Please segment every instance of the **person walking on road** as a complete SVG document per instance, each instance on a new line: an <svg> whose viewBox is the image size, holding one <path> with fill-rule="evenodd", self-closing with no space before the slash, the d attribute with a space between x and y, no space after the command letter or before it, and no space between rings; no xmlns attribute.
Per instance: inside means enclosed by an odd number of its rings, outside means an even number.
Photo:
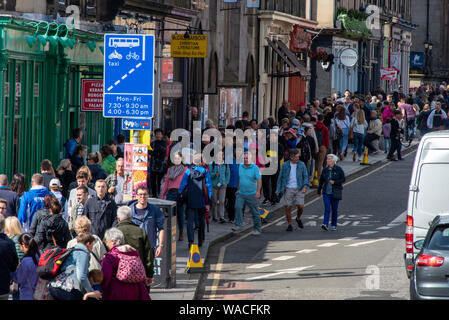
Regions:
<svg viewBox="0 0 449 320"><path fill-rule="evenodd" d="M395 110L394 114L395 116L391 122L391 131L390 135L391 141L391 147L389 152L387 158L390 161L397 161L394 157L394 153L397 151L398 156L397 160L403 160L401 155L401 151L402 145L400 140L400 136L403 131L401 127L400 123L402 119L402 112L399 110Z"/></svg>
<svg viewBox="0 0 449 320"><path fill-rule="evenodd" d="M243 230L243 209L246 204L249 208L253 217L253 235L261 235L261 219L258 210L258 199L260 199L260 193L262 185L260 170L253 162L251 153L245 152L243 157L245 162L239 166L239 185L237 193L235 208L235 226L231 229L237 232Z"/></svg>
<svg viewBox="0 0 449 320"><path fill-rule="evenodd" d="M332 231L337 231L338 208L339 202L342 198L343 184L346 180L344 172L341 167L337 166L338 157L332 153L327 156L327 166L323 170L319 180L318 195L323 195L324 209L324 216L323 223L321 227L323 230L327 231L329 226L329 220L331 211L332 209L332 219L331 221Z"/></svg>
<svg viewBox="0 0 449 320"><path fill-rule="evenodd" d="M303 229L304 226L301 220L301 216L304 208L304 200L308 185L309 180L306 166L303 162L299 160L299 149L291 149L289 153L290 159L283 164L278 178L276 194L279 198L279 194L283 194L281 202L284 205L286 218L288 223L288 227L286 231L293 231L292 223L291 210L293 206L297 206L297 212L296 221L299 228Z"/></svg>

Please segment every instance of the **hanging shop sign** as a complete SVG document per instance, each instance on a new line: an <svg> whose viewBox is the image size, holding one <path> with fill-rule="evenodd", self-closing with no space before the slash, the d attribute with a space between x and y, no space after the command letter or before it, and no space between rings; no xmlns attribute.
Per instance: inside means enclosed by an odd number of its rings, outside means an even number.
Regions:
<svg viewBox="0 0 449 320"><path fill-rule="evenodd" d="M357 64L358 60L358 54L355 49L349 48L345 48L347 49L342 50L340 54L340 63L347 67L352 67Z"/></svg>
<svg viewBox="0 0 449 320"><path fill-rule="evenodd" d="M171 34L171 57L178 58L207 58L207 47L208 35L198 35L190 34L187 39L184 34Z"/></svg>
<svg viewBox="0 0 449 320"><path fill-rule="evenodd" d="M392 81L396 81L398 77L398 71L394 68L381 68L380 73L381 71L381 80Z"/></svg>
<svg viewBox="0 0 449 320"><path fill-rule="evenodd" d="M293 30L290 34L290 50L293 52L300 52L303 50L308 50L312 42L311 35L298 25L295 25Z"/></svg>
<svg viewBox="0 0 449 320"><path fill-rule="evenodd" d="M91 111L95 111L99 112L103 111L103 79L82 79L82 88L81 107L81 111L86 112Z"/></svg>
<svg viewBox="0 0 449 320"><path fill-rule="evenodd" d="M401 70L401 52L392 52L390 58L390 65L393 69L394 68L400 72Z"/></svg>

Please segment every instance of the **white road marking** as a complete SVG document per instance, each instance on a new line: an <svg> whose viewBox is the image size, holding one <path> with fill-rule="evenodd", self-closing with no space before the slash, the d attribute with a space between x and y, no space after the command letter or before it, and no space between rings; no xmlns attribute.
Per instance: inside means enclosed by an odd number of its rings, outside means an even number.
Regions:
<svg viewBox="0 0 449 320"><path fill-rule="evenodd" d="M304 226L316 227L317 226L317 222L315 221L310 221L306 223L305 222Z"/></svg>
<svg viewBox="0 0 449 320"><path fill-rule="evenodd" d="M384 226L383 227L375 228L378 230L388 230L392 228L393 227Z"/></svg>
<svg viewBox="0 0 449 320"><path fill-rule="evenodd" d="M338 243L325 243L323 244L317 246L319 247L330 247L340 244Z"/></svg>
<svg viewBox="0 0 449 320"><path fill-rule="evenodd" d="M280 257L278 257L271 260L275 261L283 261L295 258L295 256L282 256Z"/></svg>
<svg viewBox="0 0 449 320"><path fill-rule="evenodd" d="M263 279L276 276L278 275L287 274L291 274L308 269L313 267L315 266L305 266L307 267L292 268L290 269L278 270L277 269L275 273L268 274L261 276L254 277L246 279L246 281L251 281L256 280Z"/></svg>
<svg viewBox="0 0 449 320"><path fill-rule="evenodd" d="M368 241L356 243L354 244L346 245L346 247L356 247L360 246L374 243L387 240L390 238L382 238L380 239L379 239Z"/></svg>
<svg viewBox="0 0 449 320"><path fill-rule="evenodd" d="M273 264L256 264L254 265L248 266L247 269L258 269L270 266Z"/></svg>
<svg viewBox="0 0 449 320"><path fill-rule="evenodd" d="M295 252L299 254L302 253L306 253L306 254L318 251L317 249L305 249Z"/></svg>
<svg viewBox="0 0 449 320"><path fill-rule="evenodd" d="M359 233L359 235L368 235L378 233L378 231L367 231Z"/></svg>
<svg viewBox="0 0 449 320"><path fill-rule="evenodd" d="M359 238L357 237L346 237L344 238L336 240L339 241L351 241Z"/></svg>
<svg viewBox="0 0 449 320"><path fill-rule="evenodd" d="M276 222L276 226L280 226L284 224L285 224L286 221L281 221L277 223Z"/></svg>
<svg viewBox="0 0 449 320"><path fill-rule="evenodd" d="M342 222L338 222L338 226L345 226L351 223L351 221L347 221L343 222L341 223Z"/></svg>

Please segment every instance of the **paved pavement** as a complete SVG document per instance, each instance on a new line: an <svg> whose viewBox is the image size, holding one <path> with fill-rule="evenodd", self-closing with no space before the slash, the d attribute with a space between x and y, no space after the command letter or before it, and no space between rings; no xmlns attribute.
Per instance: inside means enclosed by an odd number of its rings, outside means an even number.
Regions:
<svg viewBox="0 0 449 320"><path fill-rule="evenodd" d="M197 272L185 273L188 256L187 241L185 236L185 241L177 241L176 276L176 287L171 289L157 288L151 288L151 298L154 300L194 300L201 275L201 272ZM203 263L207 258L209 247L217 243L231 238L234 234L231 229L234 225L229 223L223 224L211 221L209 231L210 232L206 232L206 237L205 241L200 249L201 258ZM372 166L378 166L386 162L386 155L382 152L378 154L369 156L369 163L371 166L363 166L358 162L353 162L351 157L348 157L337 164L342 167L348 179L357 175L363 175L363 172L369 171ZM266 207L270 212L268 220L272 219L276 215L283 215L281 211L277 212L282 206L278 204L271 207ZM252 230L252 221L251 214L244 214L244 230ZM416 140L409 148L403 148L404 153L408 149L415 148L418 143ZM316 193L316 189L310 189L307 193L306 197Z"/></svg>

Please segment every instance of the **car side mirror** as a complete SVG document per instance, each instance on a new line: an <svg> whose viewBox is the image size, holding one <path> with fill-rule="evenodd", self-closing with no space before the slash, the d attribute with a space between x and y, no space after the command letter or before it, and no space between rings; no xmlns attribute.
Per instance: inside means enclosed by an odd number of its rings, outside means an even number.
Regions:
<svg viewBox="0 0 449 320"><path fill-rule="evenodd" d="M418 250L421 250L424 244L424 240L419 240L414 243L414 247Z"/></svg>

